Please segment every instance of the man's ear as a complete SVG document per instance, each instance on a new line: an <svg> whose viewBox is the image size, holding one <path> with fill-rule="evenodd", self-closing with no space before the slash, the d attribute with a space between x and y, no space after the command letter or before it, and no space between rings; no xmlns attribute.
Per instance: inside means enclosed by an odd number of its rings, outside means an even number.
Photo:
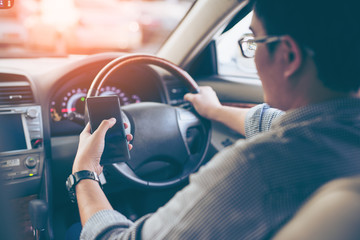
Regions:
<svg viewBox="0 0 360 240"><path fill-rule="evenodd" d="M286 35L282 37L283 50L283 59L285 66L284 77L288 78L295 74L301 66L303 59L303 55L301 50L297 42L291 37L287 35Z"/></svg>

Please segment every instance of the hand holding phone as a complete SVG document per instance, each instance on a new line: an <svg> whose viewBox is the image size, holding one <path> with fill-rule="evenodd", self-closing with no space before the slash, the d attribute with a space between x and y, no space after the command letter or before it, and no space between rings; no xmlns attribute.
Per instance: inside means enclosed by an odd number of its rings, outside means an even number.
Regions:
<svg viewBox="0 0 360 240"><path fill-rule="evenodd" d="M101 157L100 165L109 164L126 161L130 159L130 154L123 121L120 108L120 102L118 96L98 96L96 97L88 97L86 100L86 105L89 116L89 119L92 133L95 131L104 119L109 119L113 117L116 119L115 125L107 131L105 138L105 145L103 153Z"/></svg>

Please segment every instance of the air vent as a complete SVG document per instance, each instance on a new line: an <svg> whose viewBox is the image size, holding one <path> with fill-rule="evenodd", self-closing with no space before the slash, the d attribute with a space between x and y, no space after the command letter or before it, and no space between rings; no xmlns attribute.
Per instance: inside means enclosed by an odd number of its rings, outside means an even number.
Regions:
<svg viewBox="0 0 360 240"><path fill-rule="evenodd" d="M35 101L34 100L30 85L28 82L23 81L19 81L17 82L0 82L0 105L8 105L21 104L32 103Z"/></svg>

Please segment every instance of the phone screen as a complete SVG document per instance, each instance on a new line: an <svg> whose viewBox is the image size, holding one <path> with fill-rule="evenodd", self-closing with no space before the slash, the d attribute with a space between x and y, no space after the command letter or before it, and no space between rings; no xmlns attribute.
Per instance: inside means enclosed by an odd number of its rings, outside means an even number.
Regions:
<svg viewBox="0 0 360 240"><path fill-rule="evenodd" d="M86 99L86 104L89 116L89 119L91 127L92 134L98 127L104 119L108 119L113 117L116 118L116 122L114 126L107 131L105 138L105 145L103 153L101 157L100 165L126 161L130 159L130 155L128 147L128 143L126 137L123 120L121 114L120 106L120 102L118 96L99 96L97 97L90 97Z"/></svg>

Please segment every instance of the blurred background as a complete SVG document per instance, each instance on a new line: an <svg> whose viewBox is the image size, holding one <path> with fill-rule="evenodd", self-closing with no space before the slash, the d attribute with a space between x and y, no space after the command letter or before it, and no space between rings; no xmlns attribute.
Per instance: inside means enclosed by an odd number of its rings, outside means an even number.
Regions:
<svg viewBox="0 0 360 240"><path fill-rule="evenodd" d="M195 0L75 0L15 0L13 8L0 11L0 57L12 57L57 56L75 54L91 54L99 52L110 51L138 52L155 53L181 20Z"/></svg>

